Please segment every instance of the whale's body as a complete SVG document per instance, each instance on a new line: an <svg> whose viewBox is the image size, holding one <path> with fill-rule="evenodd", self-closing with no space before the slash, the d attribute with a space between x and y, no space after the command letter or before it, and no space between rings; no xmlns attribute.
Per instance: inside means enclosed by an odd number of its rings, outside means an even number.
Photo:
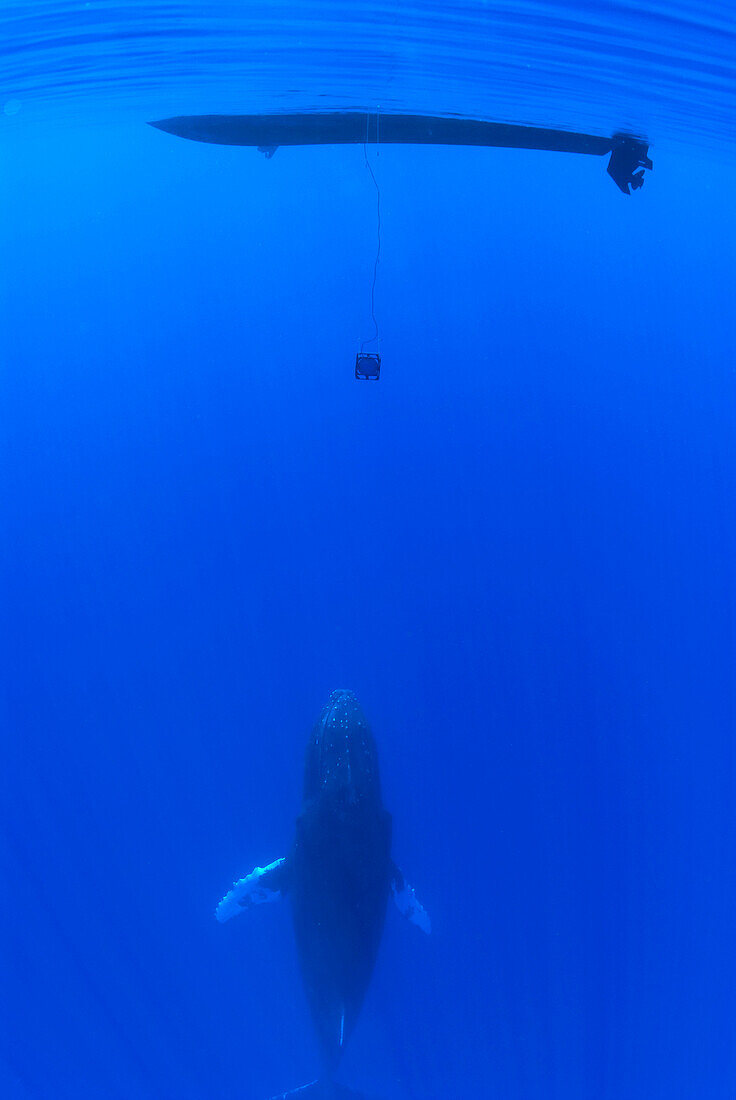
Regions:
<svg viewBox="0 0 736 1100"><path fill-rule="evenodd" d="M391 819L381 803L377 755L373 737L358 702L350 692L334 692L323 711L307 749L303 808L296 824L296 835L291 860L291 886L294 929L303 980L326 1071L334 1068L357 1019L374 965L383 927L391 880Z"/></svg>
<svg viewBox="0 0 736 1100"><path fill-rule="evenodd" d="M382 805L377 753L374 739L360 705L351 691L333 691L314 729L307 748L302 811L297 819L293 846L289 855L239 880L217 907L218 920L226 920L254 904L287 894L291 897L294 931L303 982L321 1054L321 1078L312 1085L296 1090L300 1096L355 1096L332 1080L346 1043L355 1026L371 977L382 933L388 896L392 890L400 911L428 932L429 920L391 858L391 817Z"/></svg>

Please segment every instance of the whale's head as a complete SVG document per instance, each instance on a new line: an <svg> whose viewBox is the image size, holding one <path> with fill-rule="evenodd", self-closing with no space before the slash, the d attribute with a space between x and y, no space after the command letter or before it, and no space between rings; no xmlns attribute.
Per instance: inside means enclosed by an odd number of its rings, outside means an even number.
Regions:
<svg viewBox="0 0 736 1100"><path fill-rule="evenodd" d="M380 801L380 788L377 752L374 739L364 713L354 693L343 688L332 692L313 731L307 748L304 787L305 801L323 794L351 804L371 800Z"/></svg>

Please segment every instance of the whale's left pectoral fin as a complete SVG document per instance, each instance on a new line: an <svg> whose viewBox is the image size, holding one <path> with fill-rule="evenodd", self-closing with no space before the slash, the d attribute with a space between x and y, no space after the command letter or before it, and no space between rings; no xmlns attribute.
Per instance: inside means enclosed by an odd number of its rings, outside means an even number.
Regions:
<svg viewBox="0 0 736 1100"><path fill-rule="evenodd" d="M391 886L395 903L401 914L427 934L431 933L431 922L428 914L416 897L414 889L405 879L400 869L394 864L392 870Z"/></svg>
<svg viewBox="0 0 736 1100"><path fill-rule="evenodd" d="M215 914L218 921L224 922L258 904L276 900L281 897L288 887L289 872L288 863L284 857L263 867L257 867L248 875L236 881L231 889L218 904Z"/></svg>

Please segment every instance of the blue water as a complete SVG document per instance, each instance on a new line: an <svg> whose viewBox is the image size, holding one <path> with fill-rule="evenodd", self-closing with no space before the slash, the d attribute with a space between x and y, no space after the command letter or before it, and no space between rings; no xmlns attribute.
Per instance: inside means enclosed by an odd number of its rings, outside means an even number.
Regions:
<svg viewBox="0 0 736 1100"><path fill-rule="evenodd" d="M234 878L287 852L299 804L305 739L331 689L352 687L373 723L394 829L394 853L433 919L428 939L390 910L375 977L343 1065L346 1082L389 1100L480 1096L510 1100L732 1100L736 1096L735 523L736 165L734 154L736 23L731 4L456 4L55 3L4 3L0 16L0 460L3 755L0 759L0 1091L5 1098L262 1099L312 1079L318 1067L286 905L266 906L221 927L212 914ZM629 128L649 138L655 169L632 198L618 193L599 158L506 150L387 147L367 150L381 190L382 250L375 297L384 368L378 385L353 380L354 352L371 333L370 290L376 243L375 191L360 147L281 149L269 162L251 150L186 143L143 124L170 114L317 108L455 113L607 134Z"/></svg>

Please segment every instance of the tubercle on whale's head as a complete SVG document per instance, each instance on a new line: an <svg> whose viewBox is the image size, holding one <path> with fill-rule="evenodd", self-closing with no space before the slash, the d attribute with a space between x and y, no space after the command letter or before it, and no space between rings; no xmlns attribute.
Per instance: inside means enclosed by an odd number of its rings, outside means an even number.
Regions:
<svg viewBox="0 0 736 1100"><path fill-rule="evenodd" d="M328 795L352 804L368 800L380 801L380 781L376 745L365 715L354 693L346 689L339 689L332 692L311 734L306 754L304 788L305 801L321 795Z"/></svg>

